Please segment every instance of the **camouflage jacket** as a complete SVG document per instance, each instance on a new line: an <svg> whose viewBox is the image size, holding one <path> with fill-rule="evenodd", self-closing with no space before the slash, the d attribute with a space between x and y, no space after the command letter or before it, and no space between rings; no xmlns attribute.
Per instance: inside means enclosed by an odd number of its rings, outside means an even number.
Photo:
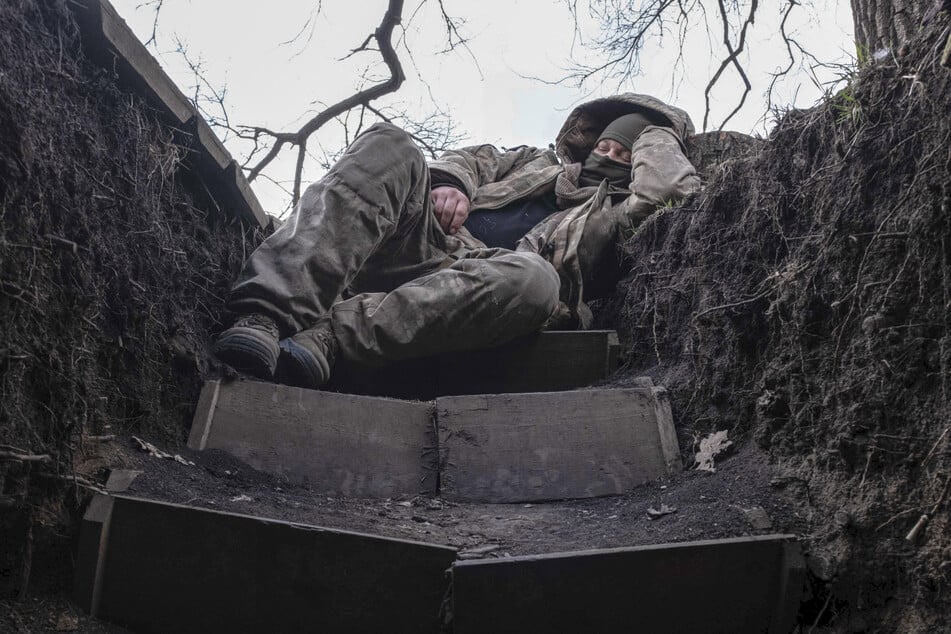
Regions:
<svg viewBox="0 0 951 634"><path fill-rule="evenodd" d="M600 253L614 249L618 241L630 236L640 223L658 207L681 199L698 189L700 182L695 170L685 156L684 139L695 130L687 113L650 96L630 93L592 101L574 108L557 136L554 150L524 147L501 151L490 145L474 146L448 152L429 165L434 184L452 183L463 188L470 200L470 211L498 209L514 201L554 190L560 210L536 226L519 242L517 249L539 253L554 265L561 278L561 312L555 321L573 322L586 329L590 322L590 312L582 301L586 261L597 262ZM632 150L632 182L628 191L612 189L605 180L600 187L580 187L578 183L582 163L591 151L604 127L618 116L638 110L666 122L670 126L650 126L638 137ZM458 236L468 248L484 246L463 229Z"/></svg>

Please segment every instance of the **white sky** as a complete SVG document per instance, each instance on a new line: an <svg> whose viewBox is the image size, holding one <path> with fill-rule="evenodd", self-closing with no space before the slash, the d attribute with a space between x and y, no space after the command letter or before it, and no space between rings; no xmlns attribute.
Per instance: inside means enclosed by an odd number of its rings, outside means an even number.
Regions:
<svg viewBox="0 0 951 634"><path fill-rule="evenodd" d="M572 57L583 60L587 54L579 44L564 0L482 0L477 3L443 0L449 14L465 19L464 34L470 37L469 48L438 55L445 46L445 33L435 0L425 3L411 20L419 0L410 0L404 11L405 38L414 58L399 48L407 79L400 91L379 103L402 103L411 111L426 112L432 99L449 113L468 142L544 146L552 141L569 109L589 98L625 91L649 93L687 109L699 131L704 115L703 89L720 59L710 57L708 37L718 42L722 34L696 29L688 43L684 68L673 70L677 49L675 37L655 44L643 57L643 74L619 87L615 80L579 88L571 84L549 85L529 77L553 80L563 77ZM165 0L159 24L157 58L187 95L194 77L175 50L175 39L184 43L192 60L201 62L206 77L216 88L226 86L230 122L292 131L322 108L354 92L354 77L364 68L379 61L378 53L364 53L344 62L338 61L375 29L387 4L385 0L323 0L319 15L313 16L318 0L231 0ZM763 3L756 24L750 30L745 62L754 86L743 110L727 124L728 129L765 134L772 121L763 115L764 74L785 64L784 51L775 34L782 3ZM813 0L814 12L801 8L787 29L819 59L841 61L853 50L849 4L832 0ZM808 77L801 73L781 87L780 103L810 107L823 94ZM714 93L711 126L715 129L735 104L742 85L730 70ZM115 7L143 41L151 34L153 13L138 0L112 0ZM252 185L267 212L280 216L288 207L289 195L274 183L259 177ZM265 172L269 178L290 188L296 151L290 149ZM320 133L320 143L330 150L345 143L338 127ZM249 148L238 139L224 139L235 158L242 160ZM312 160L305 171L305 183L320 177L321 168ZM597 31L589 20L582 26L589 36Z"/></svg>

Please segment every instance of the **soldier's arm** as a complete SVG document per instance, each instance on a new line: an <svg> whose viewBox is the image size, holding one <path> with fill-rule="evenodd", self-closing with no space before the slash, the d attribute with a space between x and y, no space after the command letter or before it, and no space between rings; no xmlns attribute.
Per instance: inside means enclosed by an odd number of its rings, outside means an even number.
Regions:
<svg viewBox="0 0 951 634"><path fill-rule="evenodd" d="M682 143L673 130L666 127L653 126L646 129L636 140L632 149L632 172L631 195L624 202L624 214L629 224L626 231L631 232L647 217L659 207L671 204L676 204L700 188L700 180L695 169L685 155Z"/></svg>
<svg viewBox="0 0 951 634"><path fill-rule="evenodd" d="M450 185L461 189L470 200L475 197L476 190L483 185L504 180L507 176L534 161L539 159L539 155L545 151L525 146L505 151L501 151L491 145L486 144L445 152L438 160L428 163L434 188L440 185Z"/></svg>

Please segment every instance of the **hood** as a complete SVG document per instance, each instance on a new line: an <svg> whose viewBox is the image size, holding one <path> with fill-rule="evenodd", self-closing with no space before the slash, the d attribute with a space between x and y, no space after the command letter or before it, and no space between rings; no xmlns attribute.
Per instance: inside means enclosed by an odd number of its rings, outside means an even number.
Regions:
<svg viewBox="0 0 951 634"><path fill-rule="evenodd" d="M583 162L591 151L604 128L617 117L633 112L638 112L655 121L657 125L671 126L680 139L682 144L686 136L694 134L694 126L688 114L679 108L669 105L652 96L629 93L594 100L578 106L570 113L556 139L556 152L563 163L572 163Z"/></svg>

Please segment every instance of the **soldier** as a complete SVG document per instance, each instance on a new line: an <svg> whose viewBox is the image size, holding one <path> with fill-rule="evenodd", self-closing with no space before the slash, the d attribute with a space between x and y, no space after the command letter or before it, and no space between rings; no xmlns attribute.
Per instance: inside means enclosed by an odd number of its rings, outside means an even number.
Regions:
<svg viewBox="0 0 951 634"><path fill-rule="evenodd" d="M682 199L699 188L699 178L684 153L683 139L694 130L688 114L647 95L626 94L585 103L573 110L558 135L554 150L522 147L501 151L487 144L448 152L428 165L408 134L389 124L376 124L359 137L326 175L306 190L288 221L253 252L233 288L228 308L238 317L233 326L220 334L214 348L218 357L241 372L297 386L316 388L328 380L335 358L342 356L354 364L371 365L453 351L490 347L549 326L588 328L592 315L584 302L611 290L620 275L618 246L659 206Z"/></svg>

